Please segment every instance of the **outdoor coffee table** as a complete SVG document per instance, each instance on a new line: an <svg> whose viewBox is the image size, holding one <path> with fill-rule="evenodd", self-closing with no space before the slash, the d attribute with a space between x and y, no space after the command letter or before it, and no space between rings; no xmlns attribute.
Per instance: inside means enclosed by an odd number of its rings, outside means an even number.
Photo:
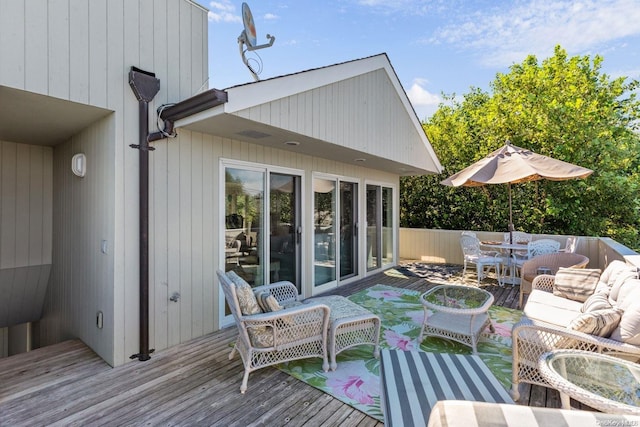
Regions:
<svg viewBox="0 0 640 427"><path fill-rule="evenodd" d="M477 354L477 341L482 331L488 326L493 333L494 329L487 311L495 299L492 294L482 289L463 285L439 285L422 294L421 299L424 311L424 319L418 342L421 343L425 336L435 336L459 342L472 348L473 352Z"/></svg>
<svg viewBox="0 0 640 427"><path fill-rule="evenodd" d="M546 381L560 392L563 409L570 409L570 398L573 398L593 408L607 413L640 415L640 365L619 358L592 352L577 350L554 350L541 355L539 362L539 371Z"/></svg>

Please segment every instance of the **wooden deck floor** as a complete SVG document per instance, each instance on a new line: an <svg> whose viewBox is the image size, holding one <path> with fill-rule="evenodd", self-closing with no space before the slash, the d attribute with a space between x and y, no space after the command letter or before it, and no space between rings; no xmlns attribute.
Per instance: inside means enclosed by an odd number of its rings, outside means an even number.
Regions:
<svg viewBox="0 0 640 427"><path fill-rule="evenodd" d="M235 337L235 328L229 328L153 354L151 360L144 362L135 361L116 368L109 367L95 353L76 339L0 360L0 426L69 425L209 425L232 426L383 426L379 421L274 368L266 368L250 374L248 392L243 395L238 392L243 370L239 357L228 360L230 345ZM424 291L431 284L422 277L408 274L402 269L394 269L338 289L334 293L348 295L378 283ZM542 387L526 387L519 405L560 407L558 392ZM485 288L495 295L495 304L513 308L518 302L518 288L490 285Z"/></svg>

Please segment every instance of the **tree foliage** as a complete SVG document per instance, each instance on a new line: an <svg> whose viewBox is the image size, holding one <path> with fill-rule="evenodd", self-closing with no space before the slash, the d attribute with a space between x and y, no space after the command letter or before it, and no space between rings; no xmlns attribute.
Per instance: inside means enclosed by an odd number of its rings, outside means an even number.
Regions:
<svg viewBox="0 0 640 427"><path fill-rule="evenodd" d="M448 95L437 111L423 126L444 169L443 175L408 177L401 179L401 225L407 227L417 227L498 231L506 230L508 222L508 204L507 185L493 185L471 188L452 188L439 185L440 181L483 157L509 140L515 145L552 157L593 169L594 173L587 179L557 182L541 181L512 185L514 222L517 229L538 233L608 236L634 249L640 248L637 230L640 223L640 207L636 196L640 177L640 104L636 97L639 82L622 77L612 78L601 72L602 58L585 56L568 57L565 50L556 46L554 56L539 63L535 56L530 56L521 64L512 65L508 74L498 74L491 84L492 94L474 88L460 99Z"/></svg>

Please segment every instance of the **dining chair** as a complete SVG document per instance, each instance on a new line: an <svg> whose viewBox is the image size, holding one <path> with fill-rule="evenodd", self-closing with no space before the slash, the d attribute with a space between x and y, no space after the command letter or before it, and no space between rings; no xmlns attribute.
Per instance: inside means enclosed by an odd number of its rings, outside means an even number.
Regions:
<svg viewBox="0 0 640 427"><path fill-rule="evenodd" d="M499 285L502 286L501 273L501 265L504 259L495 251L482 251L480 248L480 241L477 237L469 235L460 235L460 242L463 253L463 277L466 277L466 273L467 265L472 264L476 264L478 286L486 276L488 272L492 267L494 268Z"/></svg>
<svg viewBox="0 0 640 427"><path fill-rule="evenodd" d="M577 249L579 238L580 237L574 236L569 236L568 238L567 236L565 247L559 250L561 252L571 253L575 253Z"/></svg>

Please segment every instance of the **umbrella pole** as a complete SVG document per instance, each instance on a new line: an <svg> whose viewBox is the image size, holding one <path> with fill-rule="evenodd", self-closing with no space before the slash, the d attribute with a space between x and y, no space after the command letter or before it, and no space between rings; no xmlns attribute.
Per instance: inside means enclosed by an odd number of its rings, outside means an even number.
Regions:
<svg viewBox="0 0 640 427"><path fill-rule="evenodd" d="M509 223L508 228L510 235L510 242L512 245L513 241L513 235L514 227L512 217L512 197L511 184L512 183L508 182L508 187L509 207Z"/></svg>

